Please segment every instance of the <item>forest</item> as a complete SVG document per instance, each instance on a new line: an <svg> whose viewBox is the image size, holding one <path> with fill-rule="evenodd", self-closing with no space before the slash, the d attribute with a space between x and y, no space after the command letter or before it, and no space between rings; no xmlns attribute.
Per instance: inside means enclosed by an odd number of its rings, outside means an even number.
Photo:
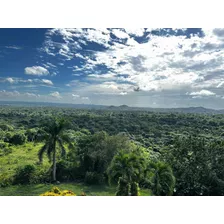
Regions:
<svg viewBox="0 0 224 224"><path fill-rule="evenodd" d="M156 112L140 110L126 110L80 109L44 106L40 107L31 107L9 106L3 105L0 109L0 195L105 195L128 196L215 196L224 195L224 115L218 114L183 113L171 112Z"/></svg>

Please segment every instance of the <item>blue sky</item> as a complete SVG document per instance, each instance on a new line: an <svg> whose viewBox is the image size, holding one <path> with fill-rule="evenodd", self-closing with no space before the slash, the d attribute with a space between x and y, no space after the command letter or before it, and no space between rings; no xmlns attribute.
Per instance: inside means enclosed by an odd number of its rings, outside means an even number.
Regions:
<svg viewBox="0 0 224 224"><path fill-rule="evenodd" d="M212 108L224 108L224 29L169 29L163 28L153 29L149 28L127 29L73 29L0 29L0 100L26 101L37 102L56 102L81 104L121 105L155 107L177 107L200 106Z"/></svg>

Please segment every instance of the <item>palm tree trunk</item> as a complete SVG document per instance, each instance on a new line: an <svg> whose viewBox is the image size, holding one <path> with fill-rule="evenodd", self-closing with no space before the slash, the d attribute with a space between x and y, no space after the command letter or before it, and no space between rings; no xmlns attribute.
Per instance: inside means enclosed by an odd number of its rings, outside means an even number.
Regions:
<svg viewBox="0 0 224 224"><path fill-rule="evenodd" d="M56 182L56 142L54 142L53 148L54 146L53 153L53 170L52 175L54 176L52 176L53 178L53 182Z"/></svg>

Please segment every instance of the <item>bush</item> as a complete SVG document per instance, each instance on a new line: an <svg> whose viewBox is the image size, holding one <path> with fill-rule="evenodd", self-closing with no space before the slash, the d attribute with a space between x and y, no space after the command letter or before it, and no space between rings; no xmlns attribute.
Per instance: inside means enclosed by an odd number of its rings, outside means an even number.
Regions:
<svg viewBox="0 0 224 224"><path fill-rule="evenodd" d="M130 189L131 187L129 183L124 178L120 177L118 182L117 193L116 191L116 196L129 196L130 194Z"/></svg>
<svg viewBox="0 0 224 224"><path fill-rule="evenodd" d="M134 182L131 184L131 190L130 188L131 194L131 196L139 196L140 195L140 191L139 193L140 189L138 183Z"/></svg>
<svg viewBox="0 0 224 224"><path fill-rule="evenodd" d="M77 195L73 192L69 190L65 190L61 191L58 187L53 187L51 190L40 195L41 196L75 196Z"/></svg>
<svg viewBox="0 0 224 224"><path fill-rule="evenodd" d="M12 148L3 148L1 149L0 150L0 156L4 156L9 154L12 153Z"/></svg>
<svg viewBox="0 0 224 224"><path fill-rule="evenodd" d="M12 153L12 148L7 148L7 144L4 142L0 142L0 156L8 155L8 154Z"/></svg>
<svg viewBox="0 0 224 224"><path fill-rule="evenodd" d="M10 142L10 140L12 137L12 133L11 132L7 132L4 137L4 142Z"/></svg>
<svg viewBox="0 0 224 224"><path fill-rule="evenodd" d="M14 129L11 125L5 124L0 124L0 129L4 131L13 131Z"/></svg>
<svg viewBox="0 0 224 224"><path fill-rule="evenodd" d="M9 139L9 143L11 143L15 145L21 145L25 143L26 141L26 137L23 133L19 133L14 135Z"/></svg>
<svg viewBox="0 0 224 224"><path fill-rule="evenodd" d="M14 177L14 184L28 184L32 183L32 178L34 173L36 169L34 165L24 165L26 166L17 168L16 173Z"/></svg>
<svg viewBox="0 0 224 224"><path fill-rule="evenodd" d="M38 166L36 166L35 169L34 173L32 174L30 178L30 182L31 184L46 183L50 183L51 181L51 172L48 167Z"/></svg>
<svg viewBox="0 0 224 224"><path fill-rule="evenodd" d="M13 178L5 176L3 173L1 176L0 174L0 187L7 187L11 185L12 185L13 181Z"/></svg>
<svg viewBox="0 0 224 224"><path fill-rule="evenodd" d="M84 182L87 184L102 184L106 181L103 180L105 180L103 174L99 174L95 172L86 172Z"/></svg>
<svg viewBox="0 0 224 224"><path fill-rule="evenodd" d="M1 149L5 148L7 144L4 142L0 142L0 147Z"/></svg>
<svg viewBox="0 0 224 224"><path fill-rule="evenodd" d="M69 162L62 160L58 162L57 165L57 179L60 181L68 181L73 179L72 170L73 168Z"/></svg>

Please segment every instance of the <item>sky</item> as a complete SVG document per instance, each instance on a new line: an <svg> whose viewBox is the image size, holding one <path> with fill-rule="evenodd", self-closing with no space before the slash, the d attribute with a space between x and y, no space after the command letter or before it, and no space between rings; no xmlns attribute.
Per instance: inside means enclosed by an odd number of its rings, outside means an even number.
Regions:
<svg viewBox="0 0 224 224"><path fill-rule="evenodd" d="M81 104L113 105L117 106L125 104L129 106L167 108L200 106L217 109L224 109L224 29L216 28L212 29L196 28L192 29L182 28L123 28L115 29L105 28L83 29L79 28L29 29L0 29L0 100L13 101L42 102L49 102Z"/></svg>

